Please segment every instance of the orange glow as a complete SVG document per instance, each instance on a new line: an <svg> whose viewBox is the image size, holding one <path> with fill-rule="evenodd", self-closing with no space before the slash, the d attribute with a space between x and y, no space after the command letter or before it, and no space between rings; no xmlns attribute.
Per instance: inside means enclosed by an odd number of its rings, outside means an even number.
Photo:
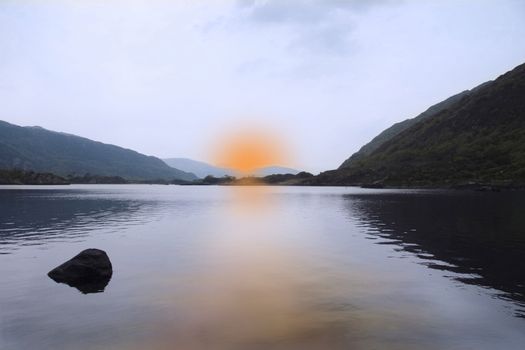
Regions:
<svg viewBox="0 0 525 350"><path fill-rule="evenodd" d="M255 128L244 128L228 133L221 138L214 148L213 162L220 166L230 168L238 171L243 175L251 175L258 169L266 166L275 165L282 165L288 162L287 151L283 141L274 133L268 130L263 130Z"/></svg>

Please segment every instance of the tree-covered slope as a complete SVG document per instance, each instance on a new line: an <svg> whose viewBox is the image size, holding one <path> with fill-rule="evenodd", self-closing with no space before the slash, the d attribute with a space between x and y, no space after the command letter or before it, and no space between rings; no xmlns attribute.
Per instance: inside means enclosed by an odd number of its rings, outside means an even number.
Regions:
<svg viewBox="0 0 525 350"><path fill-rule="evenodd" d="M471 90L467 90L452 96L430 107L425 111L417 116L394 124L380 133L380 134L375 137L368 143L361 147L358 152L355 153L341 164L340 168L344 168L348 167L353 163L369 155L376 150L382 145L410 127L425 119L430 118L447 109L455 103L459 101L464 97L469 95L474 92L483 87L487 82Z"/></svg>
<svg viewBox="0 0 525 350"><path fill-rule="evenodd" d="M190 181L196 179L195 175L171 168L158 158L141 154L132 150L122 148L117 146L94 141L79 136L51 131L38 127L21 127L0 120L0 169L14 169L29 170L39 172L48 172L63 176L72 175L83 175L87 173L105 176L120 176L124 178L133 180L156 179L177 179Z"/></svg>
<svg viewBox="0 0 525 350"><path fill-rule="evenodd" d="M62 185L69 184L68 180L53 174L47 173L36 173L31 171L13 170L8 170L0 169L0 185Z"/></svg>
<svg viewBox="0 0 525 350"><path fill-rule="evenodd" d="M346 164L337 170L323 173L315 180L320 184L360 184L381 183L387 185L443 185L470 182L511 183L525 184L525 65L521 65L497 79L482 85L440 111L415 123L384 142L367 155Z"/></svg>

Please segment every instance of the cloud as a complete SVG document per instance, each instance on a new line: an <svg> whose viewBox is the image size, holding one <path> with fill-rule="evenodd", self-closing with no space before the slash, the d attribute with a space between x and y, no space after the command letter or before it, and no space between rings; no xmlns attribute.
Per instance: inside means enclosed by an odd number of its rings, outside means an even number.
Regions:
<svg viewBox="0 0 525 350"><path fill-rule="evenodd" d="M338 12L358 12L363 11L378 5L396 2L392 0L370 0L366 1L360 0L289 0L285 1L279 0L238 0L237 3L239 7L248 12L250 18L255 21L263 23L284 23L307 24L313 25L322 23Z"/></svg>
<svg viewBox="0 0 525 350"><path fill-rule="evenodd" d="M236 4L243 20L248 24L264 30L272 26L282 27L284 31L288 28L288 35L280 38L288 41L287 46L290 51L301 54L335 55L340 56L350 54L356 50L354 43L350 36L355 26L355 17L376 6L399 2L394 0L372 0L368 1L354 0L238 0Z"/></svg>

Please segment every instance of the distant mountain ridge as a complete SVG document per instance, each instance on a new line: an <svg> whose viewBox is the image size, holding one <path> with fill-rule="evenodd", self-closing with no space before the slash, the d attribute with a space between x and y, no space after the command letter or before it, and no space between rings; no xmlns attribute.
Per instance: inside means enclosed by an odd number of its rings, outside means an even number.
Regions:
<svg viewBox="0 0 525 350"><path fill-rule="evenodd" d="M204 178L209 175L216 177L231 176L236 176L238 172L236 170L232 169L215 166L208 163L187 158L168 158L163 160L166 164L175 168L192 173L200 178ZM300 171L291 168L279 166L269 166L258 169L253 175L260 176L265 176L277 174L290 174L297 175Z"/></svg>
<svg viewBox="0 0 525 350"><path fill-rule="evenodd" d="M169 158L167 159L161 159L169 166L175 168L195 174L198 178L203 178L209 175L216 177L220 177L233 175L234 172L230 169L214 166L205 162L195 160L187 158Z"/></svg>
<svg viewBox="0 0 525 350"><path fill-rule="evenodd" d="M494 80L449 98L416 118L399 123L386 130L346 161L336 170L324 172L314 179L310 180L308 184L337 185L354 185L365 184L399 186L451 185L465 183L489 183L525 185L525 63Z"/></svg>
<svg viewBox="0 0 525 350"><path fill-rule="evenodd" d="M75 135L47 130L41 127L24 127L0 121L0 169L12 169L29 170L39 172L47 172L62 176L91 174L103 176L118 176L131 180L147 180L158 179L191 181L198 178L193 174L167 166L161 159L151 156L147 156L132 150L95 141Z"/></svg>

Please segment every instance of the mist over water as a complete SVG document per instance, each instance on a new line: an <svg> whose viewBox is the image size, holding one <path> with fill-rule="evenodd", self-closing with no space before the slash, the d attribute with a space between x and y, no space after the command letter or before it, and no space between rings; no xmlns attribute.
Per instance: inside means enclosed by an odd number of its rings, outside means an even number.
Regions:
<svg viewBox="0 0 525 350"><path fill-rule="evenodd" d="M497 349L521 349L525 339L523 264L525 223L519 215L519 208L525 208L525 199L521 193L482 194L459 192L367 190L346 188L127 186L100 186L37 187L0 189L0 272L4 280L0 289L0 348L5 349L325 349L447 349L454 348ZM90 246L106 250L114 267L113 276L103 293L87 294L47 278L46 272Z"/></svg>

